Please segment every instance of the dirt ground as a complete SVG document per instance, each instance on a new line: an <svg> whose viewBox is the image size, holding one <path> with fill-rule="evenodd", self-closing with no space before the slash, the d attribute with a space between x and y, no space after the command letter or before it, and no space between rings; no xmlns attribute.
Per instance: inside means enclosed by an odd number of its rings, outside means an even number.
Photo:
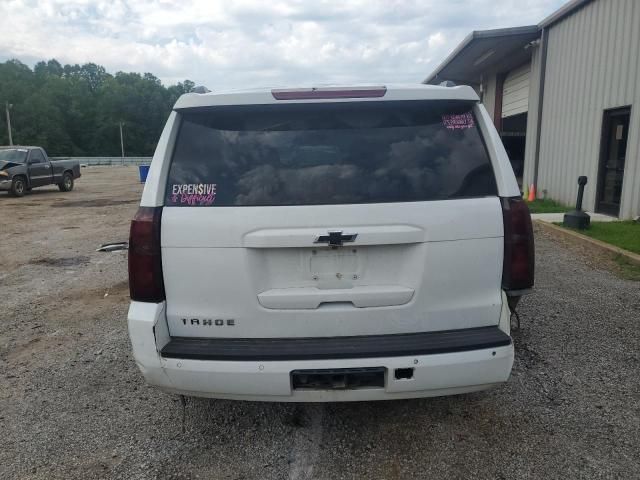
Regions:
<svg viewBox="0 0 640 480"><path fill-rule="evenodd" d="M170 478L250 479L311 478L640 478L640 341L640 283L620 278L573 247L537 234L537 290L519 306L523 327L513 333L517 360L509 383L490 391L446 398L370 403L313 405L277 404L189 399L183 411L179 399L146 386L131 357L126 328L128 294L125 252L96 253L99 244L127 240L129 222L137 207L141 190L135 167L94 167L84 169L73 192L61 193L56 187L39 189L18 200L0 192L0 479L109 478L135 479Z"/></svg>

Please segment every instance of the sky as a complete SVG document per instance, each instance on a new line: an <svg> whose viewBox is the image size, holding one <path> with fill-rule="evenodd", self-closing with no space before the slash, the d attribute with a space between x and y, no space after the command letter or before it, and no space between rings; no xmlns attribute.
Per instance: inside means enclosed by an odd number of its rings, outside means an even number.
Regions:
<svg viewBox="0 0 640 480"><path fill-rule="evenodd" d="M55 58L63 64L92 62L102 65L110 72L122 71L151 72L167 85L188 79L214 90L223 90L268 86L297 86L318 84L391 83L420 82L473 30L478 30L536 24L563 4L563 0L225 0L0 0L0 61L16 58L31 66L40 60Z"/></svg>

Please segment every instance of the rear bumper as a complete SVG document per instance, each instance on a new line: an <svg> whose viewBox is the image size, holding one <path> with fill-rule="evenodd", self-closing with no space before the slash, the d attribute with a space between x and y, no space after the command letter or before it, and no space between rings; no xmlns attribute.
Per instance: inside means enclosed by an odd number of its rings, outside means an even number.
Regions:
<svg viewBox="0 0 640 480"><path fill-rule="evenodd" d="M514 353L510 338L495 327L445 332L415 335L409 339L394 335L399 342L390 341L375 354L373 337L352 337L352 348L328 353L320 347L323 342L305 346L306 354L293 359L291 350L283 351L281 344L275 350L268 348L273 342L265 342L262 349L235 348L234 341L221 343L169 338L164 317L164 305L132 302L128 317L128 322L134 357L147 382L169 392L194 396L261 401L311 402L381 400L448 395L481 390L506 381L512 368ZM361 368L382 366L386 371L384 386L349 390L296 390L292 388L291 371L299 370ZM413 369L413 378L396 380L395 369ZM404 353L395 346L407 343L407 348ZM294 346L299 339L291 342Z"/></svg>
<svg viewBox="0 0 640 480"><path fill-rule="evenodd" d="M174 337L159 351L163 358L190 360L260 361L262 362L281 361L335 360L366 358L402 357L464 352L508 346L512 343L510 337L496 326L444 331L385 335L301 338L208 338Z"/></svg>

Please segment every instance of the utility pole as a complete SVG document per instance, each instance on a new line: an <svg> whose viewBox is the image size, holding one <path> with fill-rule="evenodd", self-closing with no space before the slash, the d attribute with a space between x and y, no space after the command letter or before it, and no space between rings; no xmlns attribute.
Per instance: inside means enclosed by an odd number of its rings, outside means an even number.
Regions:
<svg viewBox="0 0 640 480"><path fill-rule="evenodd" d="M124 159L125 153L124 153L123 134L123 122L121 122L119 123L120 133L121 152L122 160L122 165L124 165Z"/></svg>
<svg viewBox="0 0 640 480"><path fill-rule="evenodd" d="M12 137L12 133L10 119L10 109L13 105L6 102L5 106L6 112L6 119L7 123L8 133L9 146L13 145Z"/></svg>

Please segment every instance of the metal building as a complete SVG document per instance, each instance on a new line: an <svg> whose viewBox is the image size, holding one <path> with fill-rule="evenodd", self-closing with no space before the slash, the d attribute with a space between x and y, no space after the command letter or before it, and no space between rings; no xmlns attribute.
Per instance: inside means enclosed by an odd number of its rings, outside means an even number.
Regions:
<svg viewBox="0 0 640 480"><path fill-rule="evenodd" d="M634 218L640 215L640 61L640 0L572 0L537 25L503 29L472 32L424 82L434 84L447 80L470 85L477 90L503 139L516 173L524 188L534 183L538 198L545 197L570 205L575 201L578 175L589 177L584 204L585 209L624 218Z"/></svg>

